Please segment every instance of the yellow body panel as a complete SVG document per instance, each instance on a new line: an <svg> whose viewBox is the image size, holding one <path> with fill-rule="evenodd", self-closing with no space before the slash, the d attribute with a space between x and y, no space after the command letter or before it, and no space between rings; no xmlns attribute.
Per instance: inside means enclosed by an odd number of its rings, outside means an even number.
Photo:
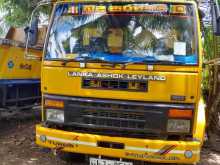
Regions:
<svg viewBox="0 0 220 165"><path fill-rule="evenodd" d="M200 158L200 152L201 142L173 141L154 140L144 139L127 138L103 136L90 134L86 134L73 132L68 132L54 129L46 128L40 125L37 125L36 130L36 141L38 145L54 149L60 149L67 152L74 152L92 155L99 155L113 157L128 159L147 161L165 163L189 163L187 164L198 162ZM125 145L125 149L115 149L98 147L97 144L98 141L113 142L122 143ZM173 146L176 148L170 152L166 154L159 154L165 146ZM193 158L187 159L184 155L186 151L193 151Z"/></svg>
<svg viewBox="0 0 220 165"><path fill-rule="evenodd" d="M147 101L156 102L175 102L171 100L171 95L186 96L184 103L195 103L198 98L198 91L197 91L199 83L199 77L198 73L174 72L156 72L150 71L152 72L146 71L117 70L95 69L86 69L62 67L52 67L47 66L43 67L42 80L42 91L43 93L63 95L84 97L107 98L112 99L110 98L125 100ZM115 74L136 74L165 76L167 80L163 81L149 81L148 88L148 92L134 92L122 91L108 90L86 89L81 88L82 81L80 77L67 77L69 71L80 72L108 73Z"/></svg>
<svg viewBox="0 0 220 165"><path fill-rule="evenodd" d="M40 79L41 71L41 62L37 60L29 60L25 59L25 48L12 46L2 45L0 45L0 79ZM30 51L34 54L39 55L41 55L43 51L37 50L32 49L28 51Z"/></svg>

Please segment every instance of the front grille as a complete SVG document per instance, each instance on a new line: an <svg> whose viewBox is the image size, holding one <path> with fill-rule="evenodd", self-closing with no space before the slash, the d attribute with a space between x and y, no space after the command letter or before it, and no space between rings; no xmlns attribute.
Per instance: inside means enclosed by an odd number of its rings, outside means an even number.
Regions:
<svg viewBox="0 0 220 165"><path fill-rule="evenodd" d="M146 81L128 81L124 80L102 79L94 79L86 78L82 80L82 88L100 89L107 90L120 90L133 91L146 92L148 89L148 82Z"/></svg>
<svg viewBox="0 0 220 165"><path fill-rule="evenodd" d="M157 134L162 134L166 132L167 118L168 107L155 107L150 104L138 104L120 101L115 101L99 100L95 99L91 100L90 99L86 100L69 101L65 104L68 106L65 110L65 121L66 125L73 126L79 128L83 128L87 129L87 133L91 133L98 130L102 134L108 133L110 132L115 135L130 134L136 135Z"/></svg>
<svg viewBox="0 0 220 165"><path fill-rule="evenodd" d="M144 113L136 113L122 112L102 111L85 110L83 115L82 116L84 119L84 123L92 125L99 125L107 127L109 127L107 126L121 128L130 129L140 129L140 130L145 128L145 120Z"/></svg>
<svg viewBox="0 0 220 165"><path fill-rule="evenodd" d="M65 122L63 124L53 123L47 121L48 127L55 128L59 128L63 130L70 131L92 134L103 135L116 136L144 138L155 139L162 138L166 139L171 136L176 135L179 137L191 135L191 131L189 134L169 134L166 130L168 118L168 109L193 109L195 108L193 104L176 104L154 103L149 103L133 101L111 100L104 99L86 98L72 97L49 95L44 95L44 99L60 100L64 101Z"/></svg>

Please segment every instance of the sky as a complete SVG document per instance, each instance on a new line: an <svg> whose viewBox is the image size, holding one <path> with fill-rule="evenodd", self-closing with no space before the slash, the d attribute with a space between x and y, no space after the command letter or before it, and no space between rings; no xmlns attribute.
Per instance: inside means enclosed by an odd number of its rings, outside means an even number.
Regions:
<svg viewBox="0 0 220 165"><path fill-rule="evenodd" d="M4 38L9 28L4 22L4 15L5 13L1 11L0 12L0 27L1 27L3 31L2 35L0 32L0 38Z"/></svg>

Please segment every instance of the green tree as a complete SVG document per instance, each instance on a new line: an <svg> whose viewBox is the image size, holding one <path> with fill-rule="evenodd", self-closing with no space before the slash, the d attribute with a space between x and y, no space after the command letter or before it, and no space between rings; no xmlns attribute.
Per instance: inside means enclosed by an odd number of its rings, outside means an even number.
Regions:
<svg viewBox="0 0 220 165"><path fill-rule="evenodd" d="M26 25L28 22L30 18L30 16L32 12L37 5L37 3L41 0L0 0L0 9L7 14L5 14L5 23L9 25L10 26L17 26L15 27Z"/></svg>

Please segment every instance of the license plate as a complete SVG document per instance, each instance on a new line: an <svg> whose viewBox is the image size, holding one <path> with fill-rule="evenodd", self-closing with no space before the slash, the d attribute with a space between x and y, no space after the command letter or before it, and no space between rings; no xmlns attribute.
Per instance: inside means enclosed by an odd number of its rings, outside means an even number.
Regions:
<svg viewBox="0 0 220 165"><path fill-rule="evenodd" d="M102 159L90 158L90 165L133 165L133 163L131 162L124 162L120 161L110 160Z"/></svg>

